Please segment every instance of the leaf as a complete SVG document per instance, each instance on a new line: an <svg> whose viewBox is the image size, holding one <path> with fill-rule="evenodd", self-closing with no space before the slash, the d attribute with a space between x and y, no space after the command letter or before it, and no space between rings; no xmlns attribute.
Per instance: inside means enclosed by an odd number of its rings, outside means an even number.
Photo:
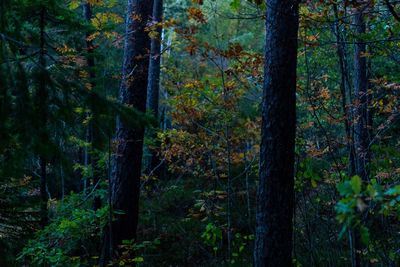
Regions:
<svg viewBox="0 0 400 267"><path fill-rule="evenodd" d="M352 213L353 211L353 207L351 202L344 202L343 201L339 202L336 206L336 211L339 213L344 213L342 214L348 213Z"/></svg>
<svg viewBox="0 0 400 267"><path fill-rule="evenodd" d="M343 182L342 182L337 185L337 188L341 196L348 196L352 195L353 191L351 186L349 182L347 181Z"/></svg>
<svg viewBox="0 0 400 267"><path fill-rule="evenodd" d="M315 180L313 179L312 178L311 183L312 187L315 188L317 187L317 184Z"/></svg>
<svg viewBox="0 0 400 267"><path fill-rule="evenodd" d="M351 185L352 189L355 194L359 194L361 191L361 189L362 181L360 177L356 175L357 176L353 176L351 180Z"/></svg>
<svg viewBox="0 0 400 267"><path fill-rule="evenodd" d="M360 231L361 239L364 244L367 245L369 244L370 237L369 230L367 227L363 226L361 226Z"/></svg>
<svg viewBox="0 0 400 267"><path fill-rule="evenodd" d="M102 28L108 23L118 24L123 22L123 18L120 16L118 14L109 12L110 13L97 13L94 18L91 19L92 24L96 29L100 29Z"/></svg>
<svg viewBox="0 0 400 267"><path fill-rule="evenodd" d="M239 9L241 2L241 0L233 0L230 4L231 8L237 11Z"/></svg>
<svg viewBox="0 0 400 267"><path fill-rule="evenodd" d="M392 187L388 189L385 193L385 195L392 196L400 194L400 185L399 185Z"/></svg>
<svg viewBox="0 0 400 267"><path fill-rule="evenodd" d="M132 260L135 262L144 262L144 258L142 257L137 257Z"/></svg>
<svg viewBox="0 0 400 267"><path fill-rule="evenodd" d="M342 227L342 228L338 236L338 239L341 240L346 232L347 230L347 225L344 224Z"/></svg>
<svg viewBox="0 0 400 267"><path fill-rule="evenodd" d="M206 23L206 19L202 11L198 8L191 7L187 9L188 14L188 18L191 19L192 19L200 23Z"/></svg>
<svg viewBox="0 0 400 267"><path fill-rule="evenodd" d="M123 215L126 213L124 211L120 210L114 210L113 213L119 215Z"/></svg>
<svg viewBox="0 0 400 267"><path fill-rule="evenodd" d="M80 1L76 0L72 0L68 5L68 8L72 10L73 10L79 7L80 5Z"/></svg>

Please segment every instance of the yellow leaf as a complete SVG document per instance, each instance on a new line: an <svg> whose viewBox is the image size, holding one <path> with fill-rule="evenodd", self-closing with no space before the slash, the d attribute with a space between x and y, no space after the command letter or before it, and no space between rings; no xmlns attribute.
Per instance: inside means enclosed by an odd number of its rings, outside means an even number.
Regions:
<svg viewBox="0 0 400 267"><path fill-rule="evenodd" d="M117 14L115 13L97 13L94 18L91 19L92 25L98 29L102 28L104 25L111 22L117 24L123 22L123 18Z"/></svg>
<svg viewBox="0 0 400 267"><path fill-rule="evenodd" d="M94 32L93 34L89 35L86 39L87 41L91 41L95 39L99 34L100 36L100 33L98 32Z"/></svg>
<svg viewBox="0 0 400 267"><path fill-rule="evenodd" d="M311 180L311 184L313 188L316 188L317 186L317 184L315 180Z"/></svg>
<svg viewBox="0 0 400 267"><path fill-rule="evenodd" d="M132 260L135 262L144 262L144 258L142 257L137 257Z"/></svg>
<svg viewBox="0 0 400 267"><path fill-rule="evenodd" d="M79 7L80 5L80 1L78 0L73 0L69 3L68 8L72 10L73 10Z"/></svg>

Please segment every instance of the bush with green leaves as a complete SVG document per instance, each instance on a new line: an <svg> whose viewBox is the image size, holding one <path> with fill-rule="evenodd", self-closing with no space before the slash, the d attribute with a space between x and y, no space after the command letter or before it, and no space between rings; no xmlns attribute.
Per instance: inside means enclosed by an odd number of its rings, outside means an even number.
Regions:
<svg viewBox="0 0 400 267"><path fill-rule="evenodd" d="M400 244L398 236L389 233L392 229L383 230L386 228L391 228L395 227L399 231L398 223L400 216L400 185L386 184L379 183L376 179L372 179L368 182L364 181L358 176L353 177L338 184L337 188L342 198L338 202L336 206L337 218L342 225L342 229L340 233L339 238L343 237L349 230L354 231L359 235L361 240L365 247L363 253L367 255L370 261L383 262L391 266L400 260L400 256L397 250ZM379 235L373 234L378 232Z"/></svg>
<svg viewBox="0 0 400 267"><path fill-rule="evenodd" d="M100 249L99 247L102 230L107 221L109 207L105 206L95 211L92 207L92 196L89 195L73 193L62 201L50 201L49 204L54 211L50 224L43 229L37 232L34 238L29 241L18 257L18 261L29 266L91 266L97 262ZM93 191L93 195L104 195L102 191Z"/></svg>

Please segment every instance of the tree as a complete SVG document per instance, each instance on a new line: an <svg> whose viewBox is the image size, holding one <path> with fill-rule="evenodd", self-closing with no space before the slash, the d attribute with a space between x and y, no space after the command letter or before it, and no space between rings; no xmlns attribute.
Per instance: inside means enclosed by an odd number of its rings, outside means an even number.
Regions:
<svg viewBox="0 0 400 267"><path fill-rule="evenodd" d="M109 228L106 232L103 247L101 264L105 265L109 259L113 257L115 249L123 240L129 240L136 239L136 232L138 220L141 168L143 149L144 127L140 126L134 128L119 116L117 118L117 128L115 138L115 155L112 168L111 181L111 209L123 214L116 216L116 219L109 223ZM152 0L128 0L127 7L126 27L123 66L122 75L123 73L122 82L119 91L119 101L123 104L144 113L146 110L146 105L150 43L150 38L146 30L146 25L151 14Z"/></svg>
<svg viewBox="0 0 400 267"><path fill-rule="evenodd" d="M96 125L96 114L91 113L90 123L87 130L87 136L90 142L92 148L90 158L90 163L92 170L92 178L93 186L97 187L100 181L100 171L98 166L98 162L99 158L95 152L95 150L98 146L99 140L99 136L98 129L95 129ZM85 33L86 39L86 56L89 78L90 89L94 90L96 86L96 80L95 62L94 53L95 47L93 41L91 37L92 32L89 31ZM85 19L89 24L93 16L92 11L92 6L89 1L83 4L83 8ZM101 200L97 195L94 199L93 207L95 211L101 207ZM93 109L95 107L90 107ZM87 157L89 155L84 155Z"/></svg>
<svg viewBox="0 0 400 267"><path fill-rule="evenodd" d="M341 32L339 24L339 13L338 6L335 2L333 5L333 12L335 16L335 22L333 28L334 34L336 38L337 53L340 73L340 81L341 101L344 117L344 124L346 136L347 147L349 155L349 163L348 170L349 176L353 176L355 171L354 153L353 138L353 125L351 125L351 112L349 108L351 101L351 89L348 66L347 61L347 53L345 43L345 29Z"/></svg>
<svg viewBox="0 0 400 267"><path fill-rule="evenodd" d="M267 2L265 60L265 66L262 107L262 137L260 152L259 186L257 194L256 227L256 236L254 254L254 265L258 267L263 266L292 266L292 246L294 195L294 167L296 112L296 72L297 58L298 10L298 1L282 1L274 0Z"/></svg>
<svg viewBox="0 0 400 267"><path fill-rule="evenodd" d="M354 25L357 36L356 42L354 46L354 86L355 108L354 143L355 149L355 173L363 179L361 180L368 181L369 174L368 172L369 156L369 148L368 144L370 123L368 106L369 102L367 69L366 44L362 35L366 33L366 24L364 20L364 13L368 6L368 5L361 5L356 11L354 15Z"/></svg>
<svg viewBox="0 0 400 267"><path fill-rule="evenodd" d="M354 48L354 97L355 101L354 114L354 144L355 174L360 177L363 181L368 182L369 178L370 151L369 146L370 139L371 118L369 109L370 97L368 91L368 85L366 44L362 37L366 32L366 24L364 18L364 14L369 7L368 3L360 6L355 10L353 22L357 36ZM360 254L363 247L360 233L357 232L355 236L355 247L356 253L355 262L355 266L362 266L361 254Z"/></svg>
<svg viewBox="0 0 400 267"><path fill-rule="evenodd" d="M35 99L37 118L36 122L39 130L38 138L39 142L38 144L40 172L40 185L41 207L41 225L44 226L48 223L47 212L47 205L48 197L46 187L47 189L47 166L46 145L48 142L48 137L46 128L47 124L48 95L47 90L47 75L46 66L45 35L46 11L45 6L41 5L40 8L39 22L40 38L40 43L38 81L37 89Z"/></svg>
<svg viewBox="0 0 400 267"><path fill-rule="evenodd" d="M156 34L151 40L151 53L149 69L148 94L148 107L155 117L158 118L159 99L160 81L160 70L161 54L162 28L159 24L162 22L163 8L163 0L154 0L154 3L152 13L152 18L156 28L155 32Z"/></svg>
<svg viewBox="0 0 400 267"><path fill-rule="evenodd" d="M155 31L156 35L151 39L151 48L149 68L147 104L148 108L153 114L157 120L159 116L159 104L160 82L160 74L161 52L162 30L161 24L162 20L163 10L163 0L154 0L152 15L153 22L155 23ZM154 170L158 168L160 163L155 151L151 151L149 166L149 170ZM160 173L159 171L156 172Z"/></svg>

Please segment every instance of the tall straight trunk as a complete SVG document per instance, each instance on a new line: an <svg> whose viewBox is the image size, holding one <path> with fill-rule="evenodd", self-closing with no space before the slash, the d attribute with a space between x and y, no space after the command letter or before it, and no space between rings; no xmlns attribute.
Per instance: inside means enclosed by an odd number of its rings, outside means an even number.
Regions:
<svg viewBox="0 0 400 267"><path fill-rule="evenodd" d="M41 198L40 211L40 223L42 227L46 226L48 222L47 210L47 206L48 198L46 187L47 187L47 175L46 168L47 162L44 156L39 157L40 171L40 194Z"/></svg>
<svg viewBox="0 0 400 267"><path fill-rule="evenodd" d="M346 56L346 48L344 43L345 41L342 34L340 30L339 23L338 6L334 3L333 8L335 18L335 22L333 26L333 30L336 37L337 54L339 61L340 76L341 78L340 82L341 98L342 106L344 117L344 124L346 135L346 141L348 149L349 157L349 163L348 170L349 176L353 176L355 171L354 153L353 138L353 126L351 123L352 119L351 112L349 106L351 103L351 87L349 79L349 73L347 61Z"/></svg>
<svg viewBox="0 0 400 267"><path fill-rule="evenodd" d="M47 164L46 153L46 145L48 141L47 129L47 101L48 95L46 87L46 70L45 47L45 21L46 11L44 6L41 6L39 21L40 39L39 64L39 77L38 86L36 94L36 108L37 124L39 132L39 147L38 145L39 151L40 179L40 194L41 198L40 213L40 220L42 227L46 225L48 221L47 210L47 203L48 199L47 190L47 177L46 168Z"/></svg>
<svg viewBox="0 0 400 267"><path fill-rule="evenodd" d="M157 120L159 119L160 77L161 52L162 32L162 27L159 25L157 25L156 31L157 33L156 37L151 39L151 51L149 67L148 85L147 106ZM150 150L150 160L148 169L154 172L160 176L161 171L159 158L156 154L156 151L159 146L157 142L155 150ZM152 13L152 18L154 23L158 23L162 22L163 10L163 0L154 0L153 8Z"/></svg>
<svg viewBox="0 0 400 267"><path fill-rule="evenodd" d="M355 160L355 173L362 178L362 180L367 181L369 174L368 169L370 152L368 143L369 127L370 122L368 108L369 101L368 90L367 65L366 55L366 44L363 40L361 35L366 34L366 24L364 20L364 13L367 6L363 6L358 9L354 15L354 19L353 23L356 31L357 36L354 48L354 90L355 106L354 110L355 115L354 130Z"/></svg>
<svg viewBox="0 0 400 267"><path fill-rule="evenodd" d="M115 255L117 245L122 243L123 240L129 240L136 239L136 232L138 220L141 167L143 150L144 126L133 128L118 117L117 120L117 129L115 137L115 143L116 145L111 177L111 208L122 212L122 215L116 215L107 231L112 231L112 240L109 240L110 236L108 232L105 235L105 241L102 254L101 265L105 265L109 259ZM150 39L145 29L151 14L152 0L128 0L127 6L126 29L125 45L124 49L123 74L119 95L119 101L123 104L136 109L141 112L146 112L146 106L150 43Z"/></svg>
<svg viewBox="0 0 400 267"><path fill-rule="evenodd" d="M96 75L94 68L95 67L94 54L93 56L94 51L94 47L93 40L90 38L91 32L86 32L86 43L87 57L86 55L87 64L89 75L91 88L93 89L95 85L95 81ZM83 10L85 19L88 23L90 23L93 15L92 12L92 8L90 3L86 2L83 6Z"/></svg>
<svg viewBox="0 0 400 267"><path fill-rule="evenodd" d="M99 158L98 153L97 155L96 149L98 148L99 138L99 132L95 130L94 123L92 122L91 121L90 128L91 143L92 149L91 157L92 177L93 186L95 189L100 187L100 181L101 171L98 164ZM93 208L95 211L99 209L100 208L102 204L100 196L95 195L93 202Z"/></svg>
<svg viewBox="0 0 400 267"><path fill-rule="evenodd" d="M0 140L4 141L7 135L7 131L6 124L4 123L8 117L7 110L7 90L8 92L7 87L6 85L7 81L4 74L5 74L3 66L0 66L0 123ZM3 62L4 42L0 42L0 61ZM0 149L3 149L3 147L1 143L0 145ZM2 150L0 151L3 152Z"/></svg>
<svg viewBox="0 0 400 267"><path fill-rule="evenodd" d="M342 100L342 106L344 117L344 124L346 135L346 140L348 153L349 157L348 172L348 176L351 177L355 175L354 143L354 127L352 123L353 119L352 113L349 107L352 102L351 88L346 53L345 38L343 38L343 35L340 30L339 22L339 16L338 5L334 3L333 7L333 11L335 16L335 21L333 26L333 30L336 37L337 54L339 60L340 78L341 76L340 85ZM354 233L353 229L349 229L348 233L349 241L349 247L351 263L351 266L354 267L357 265L357 260L355 244L354 239Z"/></svg>
<svg viewBox="0 0 400 267"><path fill-rule="evenodd" d="M159 113L159 102L160 80L160 72L161 52L162 30L162 26L157 26L156 33L157 31L157 36L151 39L151 54L149 66L148 94L148 107L150 111L152 111L154 116L158 119ZM163 0L154 0L154 3L152 13L152 18L154 23L159 23L162 21L163 9Z"/></svg>
<svg viewBox="0 0 400 267"><path fill-rule="evenodd" d="M95 114L91 114L92 118L88 127L87 132L88 139L91 143L91 147L90 162L92 170L92 177L93 187L98 186L100 179L100 170L98 166L98 159L97 155L94 150L96 149L99 137L99 133L94 129L95 125ZM94 47L93 40L90 38L91 32L86 32L86 43L87 57L86 55L89 78L89 83L92 90L94 90L96 86L96 82L95 81L96 77L95 64L94 51ZM90 23L93 15L92 12L92 7L90 2L86 2L83 6L84 15L87 22ZM99 196L95 196L94 198L93 207L95 211L101 207L101 201Z"/></svg>
<svg viewBox="0 0 400 267"><path fill-rule="evenodd" d="M369 163L370 159L369 140L369 129L370 119L368 109L369 104L368 87L367 65L367 61L365 56L366 52L366 44L363 40L363 36L362 35L366 33L366 24L364 20L364 12L368 7L368 3L359 7L354 14L353 23L357 35L354 47L354 130L354 143L355 165L355 174L359 176L364 181L369 181ZM354 238L356 254L356 260L355 264L357 267L363 265L361 252L363 248L359 231L357 231Z"/></svg>
<svg viewBox="0 0 400 267"><path fill-rule="evenodd" d="M3 66L0 66L0 123L0 140L5 140L5 137L7 132L6 127L4 122L6 121L7 116L6 112L7 96L7 89L6 85L7 81L3 72L4 69ZM4 33L5 26L5 22L6 6L4 2L5 1L0 1L0 31ZM4 54L5 48L5 43L3 37L0 43L0 62L5 62L5 58ZM1 150L3 148L0 143L0 148ZM0 150L2 152L4 151Z"/></svg>
<svg viewBox="0 0 400 267"><path fill-rule="evenodd" d="M294 0L287 1L271 0L267 2L266 31L265 62L264 86L262 108L262 141L260 151L259 187L257 194L256 225L256 236L254 254L254 263L255 267L268 266L292 266L293 217L294 201L294 166L295 144L296 114L296 87L297 43L299 12L298 1Z"/></svg>
<svg viewBox="0 0 400 267"><path fill-rule="evenodd" d="M160 119L161 129L164 130L171 128L171 119L168 113L168 106L164 105L161 110ZM172 46L173 39L172 34L174 31L174 28L170 28L167 33L165 27L162 32L162 38L163 40L166 35L168 37L165 41L165 47L168 48ZM163 88L159 88L161 89L160 94L161 92L161 99L166 100L170 99L167 90L163 90ZM171 49L165 49L165 55L168 57L172 56L171 55ZM163 47L163 43L161 49L164 50ZM160 60L162 59L161 57ZM164 170L165 172L165 167Z"/></svg>
<svg viewBox="0 0 400 267"><path fill-rule="evenodd" d="M251 170L250 167L251 167L251 163L248 158L248 154L250 150L250 142L248 141L246 141L246 145L244 151L244 164L246 191L246 200L247 210L248 226L252 228L252 222L250 196L250 189L249 178Z"/></svg>

